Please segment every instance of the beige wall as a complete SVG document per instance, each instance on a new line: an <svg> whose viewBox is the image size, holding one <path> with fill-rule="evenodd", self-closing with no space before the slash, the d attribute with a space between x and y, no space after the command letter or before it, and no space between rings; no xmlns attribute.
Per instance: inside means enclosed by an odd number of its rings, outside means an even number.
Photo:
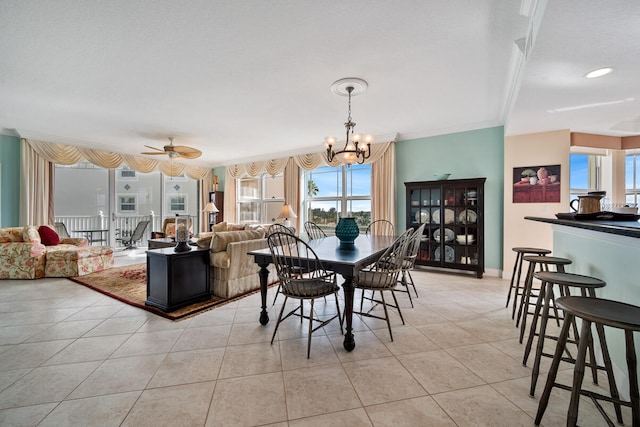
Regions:
<svg viewBox="0 0 640 427"><path fill-rule="evenodd" d="M569 170L571 135L569 130L557 131L505 137L504 164L504 204L503 277L510 278L515 260L515 254L512 250L513 247L521 246L553 249L553 235L549 224L525 220L524 216L554 217L557 212L569 212ZM513 203L513 184L512 180L514 167L552 165L561 164L561 203Z"/></svg>

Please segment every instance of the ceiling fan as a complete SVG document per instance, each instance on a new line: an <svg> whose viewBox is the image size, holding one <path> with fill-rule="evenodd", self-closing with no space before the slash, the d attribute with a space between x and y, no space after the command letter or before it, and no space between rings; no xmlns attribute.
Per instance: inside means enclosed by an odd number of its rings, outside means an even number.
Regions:
<svg viewBox="0 0 640 427"><path fill-rule="evenodd" d="M165 146L161 149L146 145L144 146L155 151L149 152L144 152L140 154L149 155L160 155L167 154L170 159L181 157L187 159L194 159L200 157L203 153L199 150L191 147L178 145L173 145L173 137L169 137L170 144Z"/></svg>

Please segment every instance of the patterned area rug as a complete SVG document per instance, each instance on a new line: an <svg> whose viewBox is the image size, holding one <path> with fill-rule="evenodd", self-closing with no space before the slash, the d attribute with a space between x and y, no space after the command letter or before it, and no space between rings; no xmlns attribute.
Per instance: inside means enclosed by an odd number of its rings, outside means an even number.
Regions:
<svg viewBox="0 0 640 427"><path fill-rule="evenodd" d="M213 295L210 300L196 303L168 313L156 308L145 305L146 295L146 263L113 268L79 277L72 277L68 279L126 303L172 320L180 320L231 302L253 293L259 292L259 290L255 291L229 299L221 298ZM257 306L256 311L256 320L260 312Z"/></svg>

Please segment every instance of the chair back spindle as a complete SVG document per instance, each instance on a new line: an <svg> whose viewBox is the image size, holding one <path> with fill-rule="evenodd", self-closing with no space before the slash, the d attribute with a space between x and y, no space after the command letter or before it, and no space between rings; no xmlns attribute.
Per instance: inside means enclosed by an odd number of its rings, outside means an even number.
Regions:
<svg viewBox="0 0 640 427"><path fill-rule="evenodd" d="M378 235L395 236L395 229L393 223L384 219L380 219L382 220L377 220L370 223L366 230L365 234Z"/></svg>
<svg viewBox="0 0 640 427"><path fill-rule="evenodd" d="M306 232L310 240L318 239L327 237L326 233L315 223L311 221L306 221L304 225L305 229Z"/></svg>

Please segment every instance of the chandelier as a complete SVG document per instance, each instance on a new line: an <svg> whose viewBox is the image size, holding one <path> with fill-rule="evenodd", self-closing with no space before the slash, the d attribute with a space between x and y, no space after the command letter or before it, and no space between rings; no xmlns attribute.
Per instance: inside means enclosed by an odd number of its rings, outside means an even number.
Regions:
<svg viewBox="0 0 640 427"><path fill-rule="evenodd" d="M371 144L374 138L370 135L364 136L358 133L354 133L354 128L357 123L352 122L351 113L351 97L358 95L366 90L368 85L366 81L356 78L346 78L336 81L332 86L332 91L337 94L344 96L348 96L348 115L347 122L344 123L346 130L346 137L345 144L342 150L335 152L333 148L337 141L337 137L325 137L325 145L327 152L327 159L329 163L336 157L341 163L352 164L358 163L361 164L371 155Z"/></svg>

